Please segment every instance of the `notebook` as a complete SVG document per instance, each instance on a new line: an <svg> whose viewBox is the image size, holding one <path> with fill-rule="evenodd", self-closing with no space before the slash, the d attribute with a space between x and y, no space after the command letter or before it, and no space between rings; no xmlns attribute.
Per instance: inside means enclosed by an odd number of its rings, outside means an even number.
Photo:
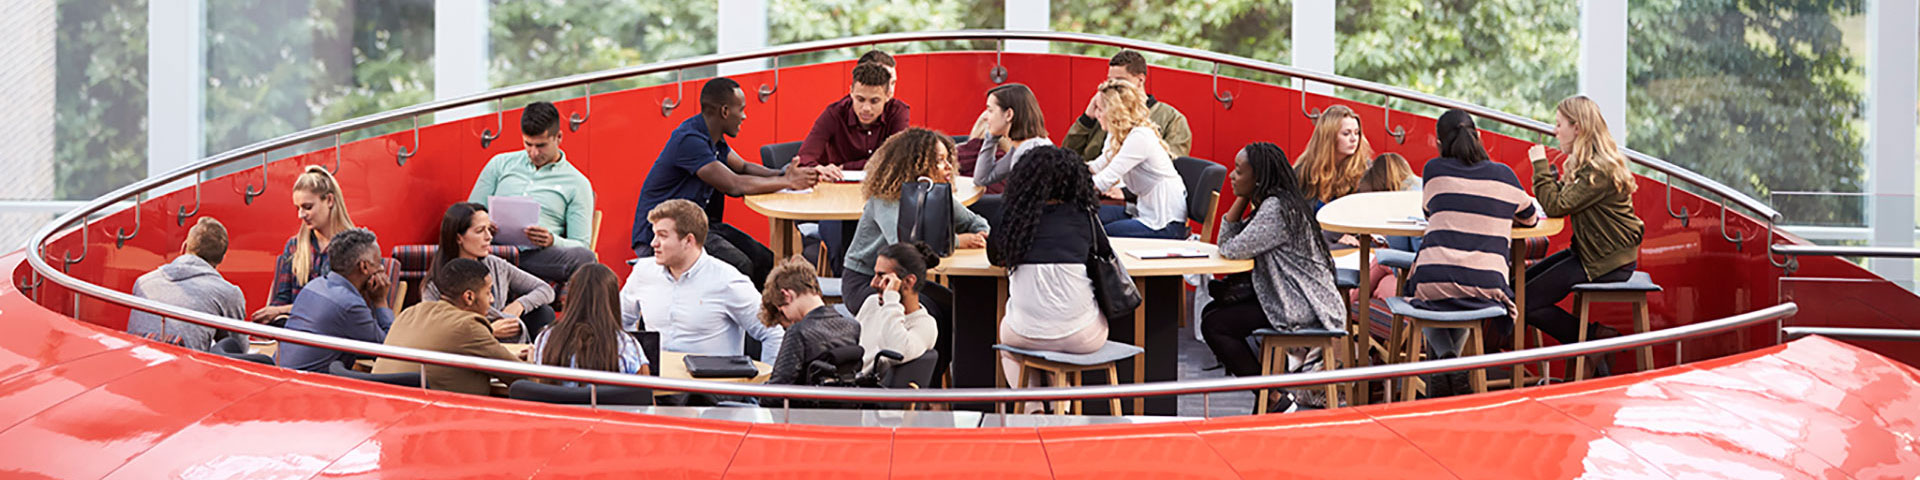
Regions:
<svg viewBox="0 0 1920 480"><path fill-rule="evenodd" d="M688 355L684 357L684 362L689 375L695 378L750 378L758 375L758 371L749 358L743 355L723 356L699 355Z"/></svg>

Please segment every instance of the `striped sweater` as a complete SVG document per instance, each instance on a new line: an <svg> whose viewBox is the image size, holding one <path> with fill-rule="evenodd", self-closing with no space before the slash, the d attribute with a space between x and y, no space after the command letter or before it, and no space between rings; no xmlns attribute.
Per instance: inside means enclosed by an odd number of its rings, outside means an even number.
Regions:
<svg viewBox="0 0 1920 480"><path fill-rule="evenodd" d="M1465 310L1499 306L1514 311L1509 273L1510 237L1514 225L1531 226L1537 221L1534 203L1510 168L1503 164L1489 161L1470 165L1458 159L1442 157L1428 161L1423 172L1424 211L1429 222L1409 280L1413 306L1432 310Z"/></svg>

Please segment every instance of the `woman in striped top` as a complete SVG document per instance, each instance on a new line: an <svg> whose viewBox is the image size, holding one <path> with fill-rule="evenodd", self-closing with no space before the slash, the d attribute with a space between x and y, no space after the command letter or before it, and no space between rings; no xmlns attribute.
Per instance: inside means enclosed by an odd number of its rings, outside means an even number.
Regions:
<svg viewBox="0 0 1920 480"><path fill-rule="evenodd" d="M1516 225L1531 226L1536 222L1537 209L1512 170L1504 164L1491 161L1482 144L1471 116L1462 110L1448 110L1435 124L1440 157L1427 161L1423 173L1423 197L1428 224L1409 281L1411 305L1428 310L1469 310L1495 306L1514 312L1511 286L1508 279L1511 229ZM1466 329L1429 329L1424 333L1437 358L1453 358L1462 350Z"/></svg>

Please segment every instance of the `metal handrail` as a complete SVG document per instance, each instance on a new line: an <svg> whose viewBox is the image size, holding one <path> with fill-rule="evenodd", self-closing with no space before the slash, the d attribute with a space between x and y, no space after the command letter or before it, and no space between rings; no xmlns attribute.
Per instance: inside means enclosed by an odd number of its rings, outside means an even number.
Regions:
<svg viewBox="0 0 1920 480"><path fill-rule="evenodd" d="M1296 386L1355 381L1523 363L1643 346L1713 333L1791 315L1796 307L1790 303L1710 322L1601 341L1461 359L1280 376L1060 389L973 389L894 391L879 394L830 388L744 385L623 375L476 358L347 340L220 318L140 298L80 280L48 264L44 256L45 243L63 229L135 194L256 155L348 132L449 109L562 88L723 63L885 43L982 40L1037 40L1109 46L1200 60L1314 81L1454 109L1542 134L1552 132L1545 123L1481 106L1387 85L1253 59L1178 46L1092 34L1030 31L967 30L884 34L789 44L745 52L717 54L574 75L502 88L451 99L425 103L335 123L265 140L145 179L101 196L39 229L29 241L27 261L37 274L83 295L146 312L207 326L312 346L438 365L574 381L705 393L860 401L905 402L1007 401L1148 396ZM1780 216L1775 210L1738 191L1700 175L1628 149L1626 155L1642 165L1697 186L1775 222ZM69 265L79 260L63 258Z"/></svg>
<svg viewBox="0 0 1920 480"><path fill-rule="evenodd" d="M1890 340L1905 341L1920 341L1920 330L1910 329L1854 328L1840 327L1784 327L1781 332L1788 339L1795 339L1811 335L1816 335L1841 339Z"/></svg>
<svg viewBox="0 0 1920 480"><path fill-rule="evenodd" d="M1776 253L1787 256L1848 256L1886 258L1920 258L1920 248L1867 246L1839 246L1817 245L1775 244L1770 247L1771 253Z"/></svg>

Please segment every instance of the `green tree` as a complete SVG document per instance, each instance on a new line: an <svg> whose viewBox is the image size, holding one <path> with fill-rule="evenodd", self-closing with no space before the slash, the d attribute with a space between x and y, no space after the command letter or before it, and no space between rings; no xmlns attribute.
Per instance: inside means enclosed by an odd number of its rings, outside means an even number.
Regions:
<svg viewBox="0 0 1920 480"><path fill-rule="evenodd" d="M56 197L63 199L89 199L146 177L147 7L145 0L62 0L58 6L56 36Z"/></svg>

